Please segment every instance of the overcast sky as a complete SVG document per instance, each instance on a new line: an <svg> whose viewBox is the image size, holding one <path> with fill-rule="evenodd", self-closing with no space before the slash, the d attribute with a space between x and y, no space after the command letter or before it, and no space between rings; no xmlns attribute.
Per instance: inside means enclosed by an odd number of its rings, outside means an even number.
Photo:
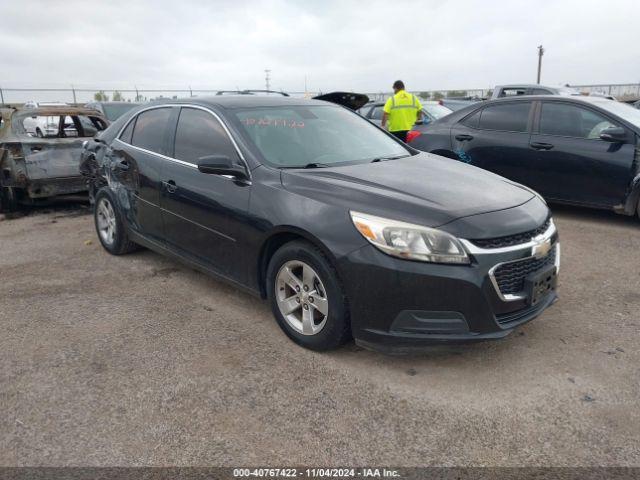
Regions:
<svg viewBox="0 0 640 480"><path fill-rule="evenodd" d="M162 1L18 1L0 0L0 87L79 86L113 88L187 88L264 88L264 68L271 68L272 88L303 92L306 74L309 90L387 91L394 80L401 77L411 90L487 88L499 83L535 81L538 44L545 45L542 80L549 85L640 82L640 5L637 0L493 1L398 0L338 1Z"/></svg>

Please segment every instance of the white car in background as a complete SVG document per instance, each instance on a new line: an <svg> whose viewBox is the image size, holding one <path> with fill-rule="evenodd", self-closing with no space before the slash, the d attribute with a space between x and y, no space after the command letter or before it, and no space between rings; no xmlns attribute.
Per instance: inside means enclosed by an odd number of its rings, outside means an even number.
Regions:
<svg viewBox="0 0 640 480"><path fill-rule="evenodd" d="M423 123L426 124L450 114L453 110L443 105L437 101L430 101L419 99L422 106L423 119ZM359 109L357 112L379 126L381 123L385 102L370 102Z"/></svg>
<svg viewBox="0 0 640 480"><path fill-rule="evenodd" d="M23 126L28 134L41 138L57 135L58 129L59 116L37 116L35 115L24 119ZM26 109L32 109L46 107L68 106L68 104L63 102L41 102L29 101L24 103L23 108Z"/></svg>

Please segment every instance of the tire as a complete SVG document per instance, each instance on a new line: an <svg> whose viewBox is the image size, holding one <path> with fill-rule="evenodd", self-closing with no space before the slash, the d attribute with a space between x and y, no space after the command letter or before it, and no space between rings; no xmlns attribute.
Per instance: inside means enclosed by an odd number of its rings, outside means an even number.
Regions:
<svg viewBox="0 0 640 480"><path fill-rule="evenodd" d="M17 194L14 188L10 187L0 186L0 213L12 213L18 211L18 201Z"/></svg>
<svg viewBox="0 0 640 480"><path fill-rule="evenodd" d="M293 241L282 246L272 257L268 265L266 278L268 299L277 322L288 337L299 345L312 350L321 351L337 348L351 338L348 303L337 272L325 255L316 247L305 241Z"/></svg>
<svg viewBox="0 0 640 480"><path fill-rule="evenodd" d="M122 217L112 194L108 188L101 188L96 195L94 209L94 221L98 237L105 250L114 255L120 255L132 252L138 249L138 245L130 240L125 229Z"/></svg>

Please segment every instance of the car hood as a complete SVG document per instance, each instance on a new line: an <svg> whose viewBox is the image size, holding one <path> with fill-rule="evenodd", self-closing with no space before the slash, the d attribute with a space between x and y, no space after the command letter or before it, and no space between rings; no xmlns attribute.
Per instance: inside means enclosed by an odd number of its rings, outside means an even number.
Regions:
<svg viewBox="0 0 640 480"><path fill-rule="evenodd" d="M514 208L536 199L537 205L534 215L515 215L526 217L503 228L495 221L499 216L493 215L492 232L483 232L474 227L474 238L515 233L508 230L525 230L543 219L547 209L531 190L489 172L457 161L426 153L422 153L410 157L368 164L301 170L283 170L282 181L284 188L292 192L330 204L339 204L351 210L433 227L444 226L455 221L454 234L464 234L464 222L455 222L460 219Z"/></svg>

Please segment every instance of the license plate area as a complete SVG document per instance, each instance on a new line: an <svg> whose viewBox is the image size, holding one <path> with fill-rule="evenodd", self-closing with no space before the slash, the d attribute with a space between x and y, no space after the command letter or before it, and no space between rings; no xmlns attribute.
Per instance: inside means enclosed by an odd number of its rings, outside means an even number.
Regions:
<svg viewBox="0 0 640 480"><path fill-rule="evenodd" d="M558 276L556 272L556 267L553 266L541 272L535 272L526 277L525 282L525 292L527 292L528 301L529 305L535 305L556 289Z"/></svg>

